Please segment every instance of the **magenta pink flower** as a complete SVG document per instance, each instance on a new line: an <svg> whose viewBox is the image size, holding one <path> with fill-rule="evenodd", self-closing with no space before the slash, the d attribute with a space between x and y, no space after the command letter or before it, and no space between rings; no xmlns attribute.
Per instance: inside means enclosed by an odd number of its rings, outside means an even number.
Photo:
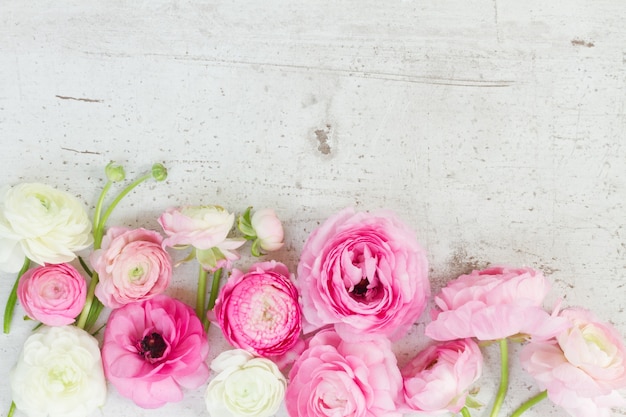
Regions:
<svg viewBox="0 0 626 417"><path fill-rule="evenodd" d="M428 265L425 253L408 227L391 212L380 212L373 214L363 212L357 213L349 207L331 217L317 229L312 232L304 246L298 268L298 285L301 293L306 333L332 323L343 337L361 338L382 335L396 339L402 337L423 311L430 292L428 277Z"/></svg>
<svg viewBox="0 0 626 417"><path fill-rule="evenodd" d="M95 293L99 300L106 306L110 308L118 308L131 302L143 301L163 292L169 285L172 274L172 265L171 258L161 245L163 239L159 233L142 228L134 229L119 227L111 227L107 232L102 241L101 249L94 251L90 257L94 270L99 274L99 281Z"/></svg>
<svg viewBox="0 0 626 417"><path fill-rule="evenodd" d="M410 411L422 411L430 413L458 413L465 405L468 392L472 384L478 380L482 373L483 358L479 347L471 338L452 341L442 342L429 346L421 352L401 370L404 381L404 397L406 404Z"/></svg>
<svg viewBox="0 0 626 417"><path fill-rule="evenodd" d="M287 411L291 417L401 417L402 413L396 410L402 387L402 378L388 339L381 337L357 343L353 343L342 340L334 330L326 329L316 334L310 341L309 346L299 358L290 371L285 400Z"/></svg>
<svg viewBox="0 0 626 417"><path fill-rule="evenodd" d="M51 264L30 269L21 277L18 285L17 294L20 302L29 317L50 326L58 326L71 324L80 313L85 303L87 290L85 280L75 268L68 264Z"/></svg>
<svg viewBox="0 0 626 417"><path fill-rule="evenodd" d="M559 315L567 319L571 327L560 333L553 340L526 344L521 353L521 364L538 382L541 388L547 390L548 396L553 402L561 406L571 415L577 417L611 417L611 407L625 406L626 402L618 391L626 388L626 350L620 335L614 327L607 323L600 322L591 312L580 308L572 308L561 311Z"/></svg>
<svg viewBox="0 0 626 417"><path fill-rule="evenodd" d="M298 341L302 327L301 309L298 303L298 293L290 278L289 271L284 264L273 261L254 264L246 274L235 268L221 291L214 308L215 316L226 339L235 347L247 350L259 356L270 357L286 354Z"/></svg>
<svg viewBox="0 0 626 417"><path fill-rule="evenodd" d="M426 326L425 333L430 338L441 341L472 337L482 340L494 340L520 334L539 340L550 338L568 326L562 318L552 317L541 307L550 285L541 272L528 268L492 267L481 271L474 271L470 274L461 276L451 282L434 298L439 310L433 311L433 321Z"/></svg>
<svg viewBox="0 0 626 417"><path fill-rule="evenodd" d="M132 303L113 311L107 323L102 350L102 358L106 377L117 389L121 395L131 399L138 405L145 408L155 408L171 402L183 400L183 388L196 389L207 381L209 372L206 362L209 349L207 339L200 321L190 307L179 301L164 295L159 295L153 298L140 303Z"/></svg>

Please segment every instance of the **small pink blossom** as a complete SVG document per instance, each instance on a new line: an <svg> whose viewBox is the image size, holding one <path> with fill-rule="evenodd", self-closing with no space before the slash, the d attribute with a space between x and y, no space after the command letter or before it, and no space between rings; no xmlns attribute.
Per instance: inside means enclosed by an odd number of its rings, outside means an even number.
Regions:
<svg viewBox="0 0 626 417"><path fill-rule="evenodd" d="M362 339L381 335L397 339L402 337L423 311L430 292L428 276L428 264L424 250L417 243L414 233L391 212L365 213L356 213L349 207L332 216L317 229L312 232L304 246L298 268L298 282L305 320L305 333L332 324L344 338Z"/></svg>
<svg viewBox="0 0 626 417"><path fill-rule="evenodd" d="M538 382L541 388L547 390L548 396L554 403L560 405L573 417L611 417L611 407L626 406L626 402L618 391L626 388L626 350L620 335L614 327L607 323L600 322L591 312L581 308L569 308L558 313L573 325L559 334L553 339L546 341L526 344L521 353L521 364Z"/></svg>
<svg viewBox="0 0 626 417"><path fill-rule="evenodd" d="M279 250L284 244L284 233L282 225L274 210L269 208L254 211L251 220L251 224L256 234L260 247L264 250L269 252Z"/></svg>
<svg viewBox="0 0 626 417"><path fill-rule="evenodd" d="M404 397L406 404L410 411L421 411L431 413L458 413L465 405L468 392L472 384L480 378L482 372L483 358L479 347L471 338L452 341L442 342L430 346L422 351L401 370L404 381Z"/></svg>
<svg viewBox="0 0 626 417"><path fill-rule="evenodd" d="M106 306L110 308L118 308L131 302L143 301L163 292L169 285L172 274L172 264L171 257L162 247L162 238L159 233L142 228L134 229L119 227L111 227L103 238L101 249L94 251L90 259L94 269L99 274L99 281L96 288L95 293L99 300Z"/></svg>
<svg viewBox="0 0 626 417"><path fill-rule="evenodd" d="M219 268L229 268L233 260L239 259L239 254L235 251L245 243L245 239L232 239L227 237L234 225L235 215L218 206L186 206L181 208L171 208L167 210L159 217L158 221L167 236L163 243L165 247L185 248L191 245L194 249L196 258L205 269L213 271Z"/></svg>
<svg viewBox="0 0 626 417"><path fill-rule="evenodd" d="M551 316L541 307L550 285L541 272L528 268L492 267L481 271L474 271L470 274L462 275L449 283L435 298L435 302L439 309L433 312L433 321L426 326L425 335L439 341L475 337L480 340L495 340L519 334L528 335L535 340L540 340L550 338L568 326L563 319Z"/></svg>
<svg viewBox="0 0 626 417"><path fill-rule="evenodd" d="M302 328L301 310L298 301L298 293L294 285L290 280L290 273L285 265L274 261L254 264L246 274L235 268L222 289L215 305L214 312L219 325L226 339L235 347L247 350L259 356L270 357L284 355L297 344Z"/></svg>
<svg viewBox="0 0 626 417"><path fill-rule="evenodd" d="M28 270L20 279L17 291L18 299L29 317L50 326L58 326L71 324L80 313L85 303L86 297L86 281L74 267L68 264L50 264Z"/></svg>
<svg viewBox="0 0 626 417"><path fill-rule="evenodd" d="M401 393L402 378L388 339L381 337L357 343L344 341L333 329L323 329L310 340L308 349L300 356L289 373L289 382L286 393L285 402L290 417L399 417L403 416L396 408Z"/></svg>
<svg viewBox="0 0 626 417"><path fill-rule="evenodd" d="M102 350L102 358L106 377L117 389L122 396L132 399L139 406L145 408L157 408L169 402L176 402L183 399L182 388L195 389L205 383L210 375L206 360L209 350L207 339L200 321L190 307L179 301L164 295L159 295L151 299L138 303L131 303L113 311L107 323Z"/></svg>

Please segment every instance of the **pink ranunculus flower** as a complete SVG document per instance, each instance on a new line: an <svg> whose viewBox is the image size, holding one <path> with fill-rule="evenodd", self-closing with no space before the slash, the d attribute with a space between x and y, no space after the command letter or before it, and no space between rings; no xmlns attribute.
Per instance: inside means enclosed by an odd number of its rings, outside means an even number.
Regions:
<svg viewBox="0 0 626 417"><path fill-rule="evenodd" d="M175 402L183 399L183 388L194 389L205 383L210 375L206 360L209 350L207 339L201 323L192 308L177 300L164 295L159 295L146 301L128 304L112 312L106 326L102 351L103 364L106 377L122 396L130 398L139 406L145 408L157 408L169 402Z"/></svg>
<svg viewBox="0 0 626 417"><path fill-rule="evenodd" d="M428 264L425 252L417 242L414 233L392 213L387 211L372 213L363 212L355 213L353 209L347 208L334 215L312 232L304 246L298 268L298 282L305 320L304 333L332 324L344 338L352 337L360 339L382 335L395 339L402 337L423 311L430 292L428 276Z"/></svg>
<svg viewBox="0 0 626 417"><path fill-rule="evenodd" d="M482 373L483 358L479 346L471 339L460 339L452 341L442 342L429 346L422 351L403 368L401 372L404 380L404 399L409 411L420 411L437 414L450 412L457 414L465 405L470 386L479 379Z"/></svg>
<svg viewBox="0 0 626 417"><path fill-rule="evenodd" d="M402 384L402 378L388 339L383 337L357 342L344 341L333 329L323 329L309 341L309 346L295 363L289 374L289 381L285 399L286 409L291 417L401 417L402 413L396 409L400 399Z"/></svg>
<svg viewBox="0 0 626 417"><path fill-rule="evenodd" d="M253 264L247 273L234 269L226 284L222 288L214 308L215 317L226 339L235 347L246 350L259 356L272 357L286 354L297 344L302 328L302 318L301 309L298 303L298 291L291 281L288 269L284 264L274 261Z"/></svg>
<svg viewBox="0 0 626 417"><path fill-rule="evenodd" d="M541 388L546 390L550 400L564 408L573 417L611 417L611 407L626 407L626 402L619 391L626 389L626 349L618 331L610 324L601 322L590 311L580 308L563 309L559 314L573 325L551 340L527 344L522 351L520 356L522 367L537 380Z"/></svg>
<svg viewBox="0 0 626 417"><path fill-rule="evenodd" d="M50 326L58 326L71 324L80 313L85 303L87 290L85 278L72 266L68 264L51 264L29 269L20 279L17 291L18 299L29 317Z"/></svg>
<svg viewBox="0 0 626 417"><path fill-rule="evenodd" d="M163 238L159 233L142 228L132 229L121 227L110 227L103 239L101 248L93 252L90 258L93 267L100 277L95 292L99 300L106 306L110 308L117 308L132 302L142 301L164 292L170 282L172 274L172 263L170 255L161 246Z"/></svg>
<svg viewBox="0 0 626 417"><path fill-rule="evenodd" d="M229 233L233 227L235 218L234 214L230 213L220 206L186 206L181 208L171 208L167 210L159 217L158 221L167 236L163 243L165 247L184 248L190 246L194 247L195 255L199 262L205 269L213 271L221 267L229 268L233 260L239 259L239 254L235 251L245 243L245 239L236 239L228 238Z"/></svg>
<svg viewBox="0 0 626 417"><path fill-rule="evenodd" d="M256 234L260 247L264 250L269 252L279 250L284 244L284 232L281 221L278 218L274 210L270 208L265 208L254 212L251 217L251 224Z"/></svg>
<svg viewBox="0 0 626 417"><path fill-rule="evenodd" d="M433 311L433 321L426 326L425 333L428 337L440 341L474 337L480 340L495 340L519 334L529 336L535 340L546 340L569 326L564 319L552 316L542 308L543 301L549 290L549 284L541 272L527 268L492 267L487 269L463 275L448 283L434 299L438 309Z"/></svg>

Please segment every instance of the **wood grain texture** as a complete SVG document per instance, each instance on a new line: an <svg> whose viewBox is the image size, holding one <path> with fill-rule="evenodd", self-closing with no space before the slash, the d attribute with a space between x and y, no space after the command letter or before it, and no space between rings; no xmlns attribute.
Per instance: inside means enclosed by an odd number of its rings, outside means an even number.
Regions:
<svg viewBox="0 0 626 417"><path fill-rule="evenodd" d="M272 205L286 222L287 246L276 256L294 269L306 237L325 218L347 205L363 210L391 208L415 229L430 258L433 292L458 275L495 262L543 269L554 285L546 306L561 298L566 305L585 305L626 334L625 290L626 276L626 144L625 135L626 57L625 1L375 1L371 0L247 1L15 1L0 0L0 164L4 170L0 185L37 180L71 191L92 208L102 183L102 167L114 159L136 174L159 160L170 169L166 183L151 184L130 195L110 223L157 228L156 218L167 206L218 203L234 210ZM0 415L6 415L10 396L6 377L30 328L20 324L10 336L0 335ZM201 389L190 393L184 402L152 411L131 408L134 416L205 415ZM513 367L513 384L504 408L509 411L537 389L518 366ZM489 368L481 383L480 399L490 403L497 383L496 350L487 350ZM396 348L401 362L407 360L421 344L424 318ZM128 415L131 405L111 388L106 406L96 415L109 416ZM191 300L195 272L178 269L172 293ZM563 417L568 414L545 402L525 415ZM13 276L0 275L1 298L8 294ZM213 332L214 355L225 346Z"/></svg>

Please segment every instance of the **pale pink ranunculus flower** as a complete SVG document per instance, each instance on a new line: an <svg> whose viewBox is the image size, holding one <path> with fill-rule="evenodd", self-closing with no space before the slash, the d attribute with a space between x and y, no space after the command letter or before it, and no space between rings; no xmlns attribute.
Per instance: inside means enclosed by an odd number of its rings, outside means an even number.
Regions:
<svg viewBox="0 0 626 417"><path fill-rule="evenodd" d="M471 339L460 339L452 341L440 342L427 347L402 368L404 401L409 411L420 411L434 414L449 413L459 413L466 403L466 399L470 388L482 375L483 358L479 346Z"/></svg>
<svg viewBox="0 0 626 417"><path fill-rule="evenodd" d="M85 278L72 266L68 264L51 264L29 269L20 279L17 291L18 299L29 317L50 326L58 326L71 324L80 313L85 303L87 290Z"/></svg>
<svg viewBox="0 0 626 417"><path fill-rule="evenodd" d="M159 233L142 228L132 229L121 227L110 227L103 238L101 248L92 253L90 259L92 265L99 277L99 281L96 287L95 294L104 305L110 308L118 308L131 302L143 301L164 292L170 282L172 274L172 264L171 257L162 247L162 237Z"/></svg>
<svg viewBox="0 0 626 417"><path fill-rule="evenodd" d="M553 336L568 326L564 319L552 316L542 308L543 301L550 288L549 283L541 272L530 268L514 268L497 266L461 276L447 284L435 298L435 302L438 308L432 311L433 321L426 326L425 334L432 339L442 341L473 337L482 340L495 340L516 335L521 335L537 340L544 340Z"/></svg>
<svg viewBox="0 0 626 417"><path fill-rule="evenodd" d="M206 361L209 350L207 338L202 325L192 308L177 300L164 295L159 295L146 301L128 304L112 312L106 326L102 350L102 358L106 377L122 396L129 398L142 408L157 408L169 402L176 402L183 399L183 388L194 389L205 383L210 375Z"/></svg>
<svg viewBox="0 0 626 417"><path fill-rule="evenodd" d="M270 208L265 208L254 212L251 217L251 224L256 234L260 247L264 250L269 252L279 250L284 244L284 232L281 221L278 218L274 210Z"/></svg>
<svg viewBox="0 0 626 417"><path fill-rule="evenodd" d="M205 269L213 271L221 267L229 268L232 262L240 258L236 250L245 243L245 239L227 238L234 224L235 216L220 206L186 206L179 208L171 208L167 210L159 217L158 221L167 236L163 242L163 246L183 249L189 246L193 247L198 261Z"/></svg>
<svg viewBox="0 0 626 417"><path fill-rule="evenodd" d="M286 409L291 417L400 417L402 413L397 410L402 388L402 378L389 340L383 337L357 342L344 341L333 329L323 329L310 340L308 347L291 368L285 399Z"/></svg>
<svg viewBox="0 0 626 417"><path fill-rule="evenodd" d="M541 389L547 390L548 398L556 404L562 407L573 417L611 417L611 407L626 407L626 402L619 391L626 389L626 350L620 334L612 325L599 321L597 317L588 310L580 308L567 308L558 314L569 321L572 326L558 334L554 339L528 344L521 350L520 359L523 368L536 379Z"/></svg>
<svg viewBox="0 0 626 417"><path fill-rule="evenodd" d="M234 268L228 280L221 290L215 304L214 313L217 322L226 340L237 348L244 349L258 356L271 357L283 355L289 352L298 342L302 328L302 316L296 287L291 281L291 275L284 264L274 261L253 264L247 273Z"/></svg>
<svg viewBox="0 0 626 417"><path fill-rule="evenodd" d="M337 331L345 338L361 339L381 335L396 339L402 337L423 311L430 292L428 276L428 264L425 252L418 243L413 232L390 211L382 211L374 213L356 212L350 207L332 216L311 233L303 248L297 272L305 323L304 328L305 334L326 325L334 325Z"/></svg>

